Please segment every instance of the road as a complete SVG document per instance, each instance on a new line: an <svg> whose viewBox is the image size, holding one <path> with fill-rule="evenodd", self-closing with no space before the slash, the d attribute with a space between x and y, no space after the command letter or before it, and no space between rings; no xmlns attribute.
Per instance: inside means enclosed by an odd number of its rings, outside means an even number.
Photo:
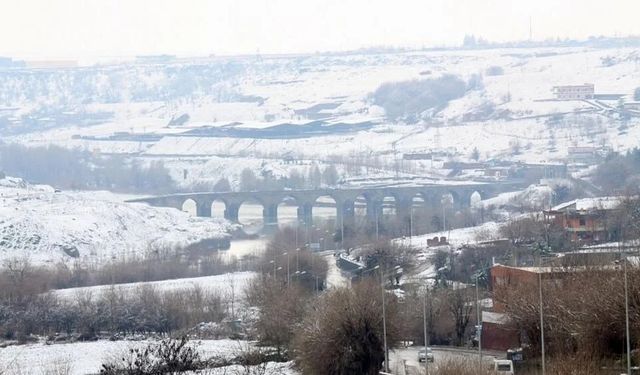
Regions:
<svg viewBox="0 0 640 375"><path fill-rule="evenodd" d="M418 361L418 353L421 347L416 346L405 348L398 348L390 351L390 369L393 374L404 375L420 375L425 374L425 364ZM445 363L450 360L477 360L478 354L472 350L455 348L438 348L433 348L434 358L434 362L429 363L430 374L432 369L435 370L439 364ZM494 359L504 357L504 353L493 352L488 353L483 353L483 361L488 367L492 365ZM402 368L406 368L406 371Z"/></svg>

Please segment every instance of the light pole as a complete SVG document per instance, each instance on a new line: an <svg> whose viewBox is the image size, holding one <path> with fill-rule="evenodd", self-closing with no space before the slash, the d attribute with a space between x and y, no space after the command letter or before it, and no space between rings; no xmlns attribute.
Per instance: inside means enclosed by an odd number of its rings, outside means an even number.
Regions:
<svg viewBox="0 0 640 375"><path fill-rule="evenodd" d="M631 374L631 364L630 341L629 315L629 306L628 283L628 277L627 264L628 262L625 256L624 263L624 270L625 308L625 327L627 359L627 374Z"/></svg>
<svg viewBox="0 0 640 375"><path fill-rule="evenodd" d="M409 240L411 246L412 243L413 231L413 198L412 198L410 206L409 224L410 224L410 236Z"/></svg>
<svg viewBox="0 0 640 375"><path fill-rule="evenodd" d="M325 241L329 239L333 239L333 236L331 236L331 232L327 229L325 231L325 237L324 235ZM327 248L327 244L325 242L325 250L329 250ZM335 241L333 241L334 245L334 249L335 247Z"/></svg>
<svg viewBox="0 0 640 375"><path fill-rule="evenodd" d="M446 232L446 216L445 203L443 199L442 203L443 219L443 232Z"/></svg>
<svg viewBox="0 0 640 375"><path fill-rule="evenodd" d="M388 350L387 341L386 322L386 318L385 295L385 290L383 278L383 273L380 267L380 276L382 295L382 302L383 324L383 337L385 364L385 372L389 372L389 363ZM380 266L375 266L378 267Z"/></svg>
<svg viewBox="0 0 640 375"><path fill-rule="evenodd" d="M545 370L545 359L544 324L543 311L542 288L542 269L538 270L539 292L539 299L540 307L539 305L540 324L541 346L541 355L542 375L545 375L546 371Z"/></svg>
<svg viewBox="0 0 640 375"><path fill-rule="evenodd" d="M376 241L380 240L379 239L379 211L378 206L376 206L374 207L375 213L375 220L376 228L375 226L376 232Z"/></svg>
<svg viewBox="0 0 640 375"><path fill-rule="evenodd" d="M289 264L290 266L289 258L289 254L288 252L284 252L282 255L284 256L285 254L287 257L287 287L289 287L290 281L290 269Z"/></svg>
<svg viewBox="0 0 640 375"><path fill-rule="evenodd" d="M341 250L344 250L344 228L345 210L343 206L342 211L341 220Z"/></svg>
<svg viewBox="0 0 640 375"><path fill-rule="evenodd" d="M425 293L423 301L423 305L424 335L425 358L425 375L429 375L429 370L427 354L427 350L429 341L428 342L427 323L427 301L428 291L429 293L428 285L426 285L425 289Z"/></svg>
<svg viewBox="0 0 640 375"><path fill-rule="evenodd" d="M475 278L476 305L477 333L478 341L479 363L482 367L482 326L479 295L478 277L478 273L476 273Z"/></svg>
<svg viewBox="0 0 640 375"><path fill-rule="evenodd" d="M376 265L375 267L363 270L362 272L379 270L382 302L383 331L383 339L384 361L384 366L385 372L389 372L389 366L388 347L387 342L386 319L386 313L385 290L383 278L383 273L380 265Z"/></svg>

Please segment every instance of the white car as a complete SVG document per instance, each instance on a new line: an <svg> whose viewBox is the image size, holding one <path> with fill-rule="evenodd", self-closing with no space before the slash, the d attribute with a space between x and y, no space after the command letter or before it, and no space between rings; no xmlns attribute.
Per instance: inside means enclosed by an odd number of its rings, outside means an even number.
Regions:
<svg viewBox="0 0 640 375"><path fill-rule="evenodd" d="M514 375L514 371L513 362L510 360L494 360L494 371L496 374L507 375Z"/></svg>
<svg viewBox="0 0 640 375"><path fill-rule="evenodd" d="M424 348L420 350L418 354L419 360L419 362L424 362L425 360L429 362L434 362L434 356L431 348L427 347L426 350Z"/></svg>

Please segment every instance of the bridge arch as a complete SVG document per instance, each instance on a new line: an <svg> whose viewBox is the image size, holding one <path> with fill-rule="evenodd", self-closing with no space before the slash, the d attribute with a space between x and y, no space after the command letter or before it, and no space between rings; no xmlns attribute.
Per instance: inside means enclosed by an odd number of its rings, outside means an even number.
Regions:
<svg viewBox="0 0 640 375"><path fill-rule="evenodd" d="M275 220L280 227L287 226L298 226L300 222L299 219L299 205L300 207L299 199L292 195L285 195L275 206Z"/></svg>
<svg viewBox="0 0 640 375"><path fill-rule="evenodd" d="M469 203L470 207L473 207L479 204L482 199L482 194L480 191L476 190L472 192L469 198Z"/></svg>
<svg viewBox="0 0 640 375"><path fill-rule="evenodd" d="M248 233L258 233L267 224L265 221L265 212L266 207L262 200L255 196L251 196L235 203L235 210L237 213L237 222L243 225L243 230ZM232 209L229 204L227 210Z"/></svg>
<svg viewBox="0 0 640 375"><path fill-rule="evenodd" d="M186 198L183 202L181 206L181 211L189 213L192 216L197 216L198 214L198 205L195 199L191 198Z"/></svg>
<svg viewBox="0 0 640 375"><path fill-rule="evenodd" d="M313 222L331 222L335 223L338 216L338 201L331 195L327 194L318 196L313 200L312 213L312 218Z"/></svg>
<svg viewBox="0 0 640 375"><path fill-rule="evenodd" d="M219 197L215 197L217 198L214 198L210 205L211 207L211 217L218 218L224 218L228 205L227 201L224 199Z"/></svg>

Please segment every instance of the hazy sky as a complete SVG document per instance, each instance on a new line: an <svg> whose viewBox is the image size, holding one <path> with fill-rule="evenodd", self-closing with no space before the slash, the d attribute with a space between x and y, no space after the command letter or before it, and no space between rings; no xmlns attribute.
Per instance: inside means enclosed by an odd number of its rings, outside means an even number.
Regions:
<svg viewBox="0 0 640 375"><path fill-rule="evenodd" d="M459 45L465 34L475 34L494 41L527 39L529 35L529 18L533 19L533 38L540 39L560 37L583 38L589 35L617 35L640 34L640 0L341 0L0 0L0 54L32 58L85 58L150 54L206 55L210 54L277 53L341 50L384 45L412 46Z"/></svg>

